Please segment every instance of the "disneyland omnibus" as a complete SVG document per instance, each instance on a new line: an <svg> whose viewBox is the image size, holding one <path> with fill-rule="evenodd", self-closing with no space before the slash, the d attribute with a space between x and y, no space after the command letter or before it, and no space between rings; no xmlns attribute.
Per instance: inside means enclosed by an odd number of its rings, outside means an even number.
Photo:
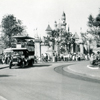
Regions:
<svg viewBox="0 0 100 100"><path fill-rule="evenodd" d="M15 47L5 49L4 51L4 55L5 55L2 60L3 64L4 63L10 64L9 65L10 70L13 66L25 67L28 66L33 66L34 62L34 56L35 52L34 41L32 37L24 36L14 36L14 37L17 41L16 45L15 46Z"/></svg>

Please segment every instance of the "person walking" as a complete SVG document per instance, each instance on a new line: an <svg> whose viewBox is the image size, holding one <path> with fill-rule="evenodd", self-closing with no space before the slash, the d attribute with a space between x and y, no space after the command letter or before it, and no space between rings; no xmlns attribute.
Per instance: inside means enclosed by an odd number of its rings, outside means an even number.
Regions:
<svg viewBox="0 0 100 100"><path fill-rule="evenodd" d="M48 54L46 52L46 62L48 62Z"/></svg>

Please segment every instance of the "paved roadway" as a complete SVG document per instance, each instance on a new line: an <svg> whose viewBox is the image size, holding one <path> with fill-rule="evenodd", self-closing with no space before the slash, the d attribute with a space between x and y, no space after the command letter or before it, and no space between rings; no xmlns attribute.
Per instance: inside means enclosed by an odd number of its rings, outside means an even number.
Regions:
<svg viewBox="0 0 100 100"><path fill-rule="evenodd" d="M0 70L0 100L100 100L100 81L98 81L86 78L86 77L84 78L77 75L71 74L70 73L63 70L63 67L66 67L70 64L68 63L46 63L47 64L43 63L39 64L33 66L35 67L31 67L22 69L10 69L5 67L4 70L2 67ZM86 62L82 62L82 65L86 65ZM75 63L75 66L77 66L77 62L74 62L73 64Z"/></svg>

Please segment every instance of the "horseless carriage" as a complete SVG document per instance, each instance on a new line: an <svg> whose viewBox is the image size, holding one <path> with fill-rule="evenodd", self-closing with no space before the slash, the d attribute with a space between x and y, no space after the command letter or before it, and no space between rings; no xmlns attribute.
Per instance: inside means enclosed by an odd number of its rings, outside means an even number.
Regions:
<svg viewBox="0 0 100 100"><path fill-rule="evenodd" d="M91 66L92 65L96 65L100 66L100 52L97 52L97 54L93 53L91 54L90 61Z"/></svg>

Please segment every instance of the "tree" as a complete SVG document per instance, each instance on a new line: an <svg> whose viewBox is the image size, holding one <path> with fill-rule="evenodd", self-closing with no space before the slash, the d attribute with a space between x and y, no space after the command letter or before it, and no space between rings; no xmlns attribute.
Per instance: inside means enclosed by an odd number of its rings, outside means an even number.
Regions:
<svg viewBox="0 0 100 100"><path fill-rule="evenodd" d="M89 15L89 17L88 17L88 26L89 26L89 31L87 31L90 34L92 34L98 42L98 39L100 39L100 14L97 15L94 19L92 15ZM99 37L99 38L98 38Z"/></svg>
<svg viewBox="0 0 100 100"><path fill-rule="evenodd" d="M52 32L48 32L46 37L44 37L44 39L45 43L44 41L45 45L48 45L49 47L52 46L52 50L56 49L54 47L56 40L55 40L58 36L58 31L54 30L50 31ZM53 44L50 44L51 43Z"/></svg>
<svg viewBox="0 0 100 100"><path fill-rule="evenodd" d="M84 45L86 45L85 48L85 54L89 54L87 53L91 54L91 53L90 50L91 52L90 45L93 45L93 40L94 40L92 35L90 34L85 33L81 33L82 40Z"/></svg>
<svg viewBox="0 0 100 100"><path fill-rule="evenodd" d="M3 43L4 41L5 47L11 47L11 42L13 42L14 41L12 37L12 36L23 33L24 29L24 25L23 27L22 24L21 20L17 19L15 19L17 18L13 16L15 15L6 15L8 16L3 16L2 23L1 21L2 34L3 32L2 39Z"/></svg>
<svg viewBox="0 0 100 100"><path fill-rule="evenodd" d="M64 53L67 51L69 53L71 49L71 44L73 44L75 42L73 38L72 39L72 34L70 32L62 31L61 42L60 43L61 47L62 47L64 48L60 50L63 50L63 54Z"/></svg>
<svg viewBox="0 0 100 100"><path fill-rule="evenodd" d="M73 38L72 39L72 34L71 33L61 29L56 29L58 30L53 30L50 32L48 32L48 36L46 38L45 36L45 40L44 38L46 44L49 46L51 46L50 43L52 43L52 48L53 52L55 49L55 45L58 45L59 49L58 50L59 53L65 53L67 51L69 53L71 49L71 44L73 44L75 42Z"/></svg>

